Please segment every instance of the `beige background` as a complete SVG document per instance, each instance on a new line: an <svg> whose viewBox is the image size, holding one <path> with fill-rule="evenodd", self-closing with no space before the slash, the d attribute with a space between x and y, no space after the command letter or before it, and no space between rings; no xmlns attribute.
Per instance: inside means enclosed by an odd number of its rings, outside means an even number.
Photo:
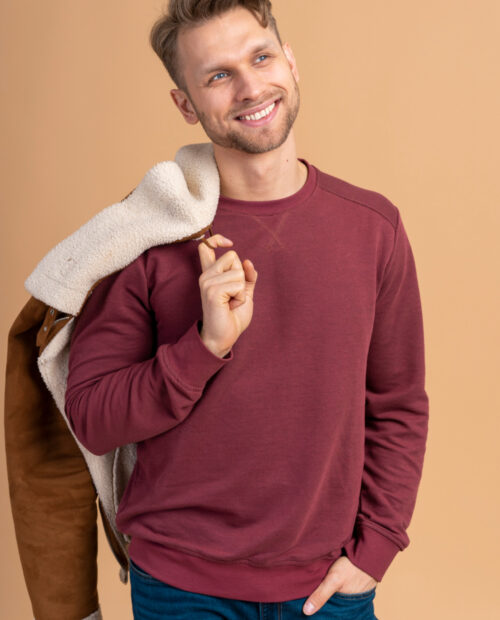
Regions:
<svg viewBox="0 0 500 620"><path fill-rule="evenodd" d="M360 0L352 3L326 0L275 0L274 6L283 39L290 41L299 65L302 106L296 126L298 153L328 173L386 195L401 211L415 255L423 305L426 342L427 387L430 398L430 430L425 464L414 516L409 529L410 547L397 555L376 592L375 607L379 620L491 620L498 618L499 490L499 263L498 246L500 190L498 186L500 7L498 0ZM2 0L0 22L2 115L1 242L2 275L1 338L3 369L7 331L28 296L23 284L40 259L56 244L105 207L121 199L154 163L171 158L182 144L208 140L200 128L186 125L169 98L170 78L146 41L150 27L163 4L160 0ZM2 423L0 494L2 509L0 581L0 615L11 620L32 619L15 540L7 487ZM118 566L99 527L99 592L105 620L131 620L130 589L118 580Z"/></svg>

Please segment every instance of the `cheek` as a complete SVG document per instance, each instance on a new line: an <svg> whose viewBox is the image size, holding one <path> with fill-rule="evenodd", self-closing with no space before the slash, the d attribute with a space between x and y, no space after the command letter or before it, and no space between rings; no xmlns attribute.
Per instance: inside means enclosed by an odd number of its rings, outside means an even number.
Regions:
<svg viewBox="0 0 500 620"><path fill-rule="evenodd" d="M205 101L202 105L200 112L200 117L207 123L211 125L219 124L221 119L221 113L218 107L213 105L209 102Z"/></svg>
<svg viewBox="0 0 500 620"><path fill-rule="evenodd" d="M294 78L289 69L283 67L273 71L269 76L269 82L275 85L284 90L290 91L292 86L294 82Z"/></svg>
<svg viewBox="0 0 500 620"><path fill-rule="evenodd" d="M220 124L226 122L230 116L232 108L231 105L231 99L225 92L224 96L217 97L207 101L204 106L207 114L214 123Z"/></svg>

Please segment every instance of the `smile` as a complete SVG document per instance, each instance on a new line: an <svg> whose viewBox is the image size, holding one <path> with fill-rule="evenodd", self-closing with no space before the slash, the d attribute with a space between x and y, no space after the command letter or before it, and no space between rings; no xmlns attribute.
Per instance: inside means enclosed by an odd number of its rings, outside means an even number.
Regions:
<svg viewBox="0 0 500 620"><path fill-rule="evenodd" d="M242 123L249 126L260 126L269 123L276 116L277 110L279 106L280 100L277 100L268 106L264 109L255 113L249 115L245 115L237 117L237 120Z"/></svg>

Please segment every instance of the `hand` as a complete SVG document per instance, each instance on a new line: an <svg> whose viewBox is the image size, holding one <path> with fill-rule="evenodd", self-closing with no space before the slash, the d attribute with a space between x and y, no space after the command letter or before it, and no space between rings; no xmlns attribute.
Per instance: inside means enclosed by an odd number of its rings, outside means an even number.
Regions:
<svg viewBox="0 0 500 620"><path fill-rule="evenodd" d="M249 325L253 312L253 297L257 273L251 261L247 258L242 264L235 250L229 250L216 260L214 247L232 245L232 241L219 234L207 238L210 248L203 240L198 246L202 270L199 280L203 313L203 323L200 335L207 347L218 356L223 357L227 354L240 335Z"/></svg>
<svg viewBox="0 0 500 620"><path fill-rule="evenodd" d="M324 579L308 598L305 603L302 611L307 615L313 614L323 606L326 602L335 592L354 593L364 592L369 590L376 586L378 582L368 574L357 567L345 556L340 556L330 567ZM310 602L314 607L313 611L308 611L307 606Z"/></svg>

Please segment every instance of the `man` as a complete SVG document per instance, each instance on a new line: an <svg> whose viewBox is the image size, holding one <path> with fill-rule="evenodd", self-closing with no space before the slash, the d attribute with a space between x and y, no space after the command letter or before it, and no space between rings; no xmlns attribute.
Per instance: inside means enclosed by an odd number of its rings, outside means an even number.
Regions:
<svg viewBox="0 0 500 620"><path fill-rule="evenodd" d="M376 587L397 552L410 544L407 534L422 470L428 423L428 399L424 387L424 349L422 316L414 259L398 208L380 194L354 186L325 173L297 155L293 127L299 108L298 71L290 45L281 42L268 0L170 0L169 12L154 24L150 41L177 85L170 95L183 117L189 124L201 123L213 146L220 179L220 199L213 225L219 232L206 240L154 247L98 286L74 329L65 408L75 433L90 447L138 441L137 463L116 515L118 528L131 536L131 592L135 618L288 617L317 614L332 619L347 607L351 618L375 618L373 604Z"/></svg>

